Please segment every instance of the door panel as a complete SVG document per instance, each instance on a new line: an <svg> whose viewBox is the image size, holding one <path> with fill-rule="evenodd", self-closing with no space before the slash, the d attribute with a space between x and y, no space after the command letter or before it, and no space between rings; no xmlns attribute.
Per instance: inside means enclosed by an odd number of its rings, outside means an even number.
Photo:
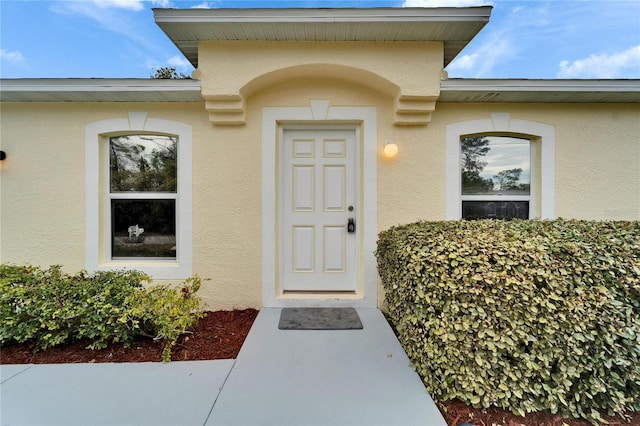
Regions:
<svg viewBox="0 0 640 426"><path fill-rule="evenodd" d="M335 291L356 291L358 278L357 233L349 233L347 227L349 219L357 219L357 156L358 152L354 130L285 130L281 148L282 157L280 177L281 198L280 245L282 291L328 292Z"/></svg>

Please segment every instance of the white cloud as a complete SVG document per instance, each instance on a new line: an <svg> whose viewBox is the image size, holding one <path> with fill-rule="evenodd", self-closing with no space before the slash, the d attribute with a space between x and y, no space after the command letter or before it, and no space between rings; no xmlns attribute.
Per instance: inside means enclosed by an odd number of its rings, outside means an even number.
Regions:
<svg viewBox="0 0 640 426"><path fill-rule="evenodd" d="M145 1L141 0L91 0L96 4L101 7L113 7L127 9L137 11L145 9ZM151 0L150 2L153 7L158 7L167 8L173 6L170 0Z"/></svg>
<svg viewBox="0 0 640 426"><path fill-rule="evenodd" d="M477 6L492 5L494 1L490 0L406 0L401 7L462 7Z"/></svg>
<svg viewBox="0 0 640 426"><path fill-rule="evenodd" d="M497 63L506 61L513 53L514 49L509 37L508 37L501 31L490 34L479 46L474 48L472 53L465 54L457 58L451 63L446 68L451 77L456 77L456 73L464 73L465 77L479 78L491 75L493 69Z"/></svg>
<svg viewBox="0 0 640 426"><path fill-rule="evenodd" d="M174 7L172 2L169 0L152 0L151 2L154 7L166 8L170 8Z"/></svg>
<svg viewBox="0 0 640 426"><path fill-rule="evenodd" d="M73 0L64 2L62 3L67 3L67 7L72 11L84 10L95 6L101 9L123 9L133 11L140 11L146 8L145 3L150 3L152 7L159 7L166 8L173 7L171 0L153 0L149 1L141 0Z"/></svg>
<svg viewBox="0 0 640 426"><path fill-rule="evenodd" d="M145 26L140 24L142 17L138 12L146 7L144 3L150 3L155 6L168 5L172 4L167 0L154 0L150 2L141 0L95 0L79 1L61 1L53 3L51 10L57 13L68 15L79 15L93 20L105 30L122 35L130 39L136 43L147 48L154 48L153 40L144 34Z"/></svg>
<svg viewBox="0 0 640 426"><path fill-rule="evenodd" d="M175 55L167 60L167 64L171 66L175 67L178 69L186 69L190 67L191 67L191 63L184 58L184 57L177 55Z"/></svg>
<svg viewBox="0 0 640 426"><path fill-rule="evenodd" d="M455 59L455 61L449 66L448 70L471 70L476 66L479 55L478 53L472 53L474 54L469 54L461 56Z"/></svg>
<svg viewBox="0 0 640 426"><path fill-rule="evenodd" d="M147 58L142 66L152 71L152 72L160 68L167 67L171 67L175 68L179 72L189 72L193 70L193 66L183 57L179 55L176 55L169 58L164 61L159 61L153 58Z"/></svg>
<svg viewBox="0 0 640 426"><path fill-rule="evenodd" d="M201 3L193 6L190 8L195 9L207 9L215 7L209 3L211 2L205 1ZM218 3L220 2L215 2Z"/></svg>
<svg viewBox="0 0 640 426"><path fill-rule="evenodd" d="M640 77L640 44L623 51L610 54L593 54L586 58L575 60L571 62L566 60L560 62L560 69L558 73L558 78L621 78L625 76L636 78Z"/></svg>
<svg viewBox="0 0 640 426"><path fill-rule="evenodd" d="M24 61L24 57L22 53L19 51L11 51L4 49L0 49L0 60L15 64Z"/></svg>
<svg viewBox="0 0 640 426"><path fill-rule="evenodd" d="M90 2L101 8L119 8L137 11L144 9L143 1L139 0L93 0Z"/></svg>

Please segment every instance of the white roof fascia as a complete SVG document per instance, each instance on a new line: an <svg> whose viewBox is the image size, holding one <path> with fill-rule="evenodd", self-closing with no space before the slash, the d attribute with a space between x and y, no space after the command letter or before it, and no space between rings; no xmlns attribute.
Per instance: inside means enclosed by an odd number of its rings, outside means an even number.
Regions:
<svg viewBox="0 0 640 426"><path fill-rule="evenodd" d="M265 8L255 9L153 9L156 23L168 22L175 23L275 23L279 22L304 23L325 23L348 22L358 23L427 22L458 22L483 20L488 22L492 6L487 6L461 8L450 7L428 8L339 8L333 9L279 8L269 9Z"/></svg>
<svg viewBox="0 0 640 426"><path fill-rule="evenodd" d="M0 79L0 90L5 91L113 91L114 89L120 91L160 91L168 89L182 91L201 90L200 80L184 79L102 79L97 78L85 79L44 78L42 79Z"/></svg>
<svg viewBox="0 0 640 426"><path fill-rule="evenodd" d="M541 79L537 80L517 79L450 79L441 81L441 92L438 102L527 102L531 103L542 102L595 103L633 103L640 102L640 79L617 79L583 80Z"/></svg>
<svg viewBox="0 0 640 426"><path fill-rule="evenodd" d="M102 101L131 102L139 101L164 102L168 101L187 102L202 102L200 81L188 79L44 79L0 79L0 102L98 102ZM439 102L563 102L591 103L614 102L633 103L640 102L640 80L536 80L514 79L451 79L442 81Z"/></svg>
<svg viewBox="0 0 640 426"><path fill-rule="evenodd" d="M0 79L0 101L28 102L47 101L112 101L114 96L104 97L100 96L117 93L123 96L122 101L172 100L177 101L202 101L201 94L201 85L199 80L185 79Z"/></svg>
<svg viewBox="0 0 640 426"><path fill-rule="evenodd" d="M478 91L511 91L515 92L538 91L562 91L566 92L570 91L581 92L589 91L608 92L631 91L636 92L640 92L640 80L634 79L615 79L583 80L577 79L573 80L555 79L450 79L441 81L441 90Z"/></svg>

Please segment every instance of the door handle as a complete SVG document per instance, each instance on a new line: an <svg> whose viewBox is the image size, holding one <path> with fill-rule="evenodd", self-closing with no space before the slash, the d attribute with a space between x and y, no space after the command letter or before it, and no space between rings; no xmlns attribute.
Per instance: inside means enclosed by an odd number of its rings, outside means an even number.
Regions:
<svg viewBox="0 0 640 426"><path fill-rule="evenodd" d="M348 220L347 229L348 233L354 233L356 228L354 218L349 218Z"/></svg>

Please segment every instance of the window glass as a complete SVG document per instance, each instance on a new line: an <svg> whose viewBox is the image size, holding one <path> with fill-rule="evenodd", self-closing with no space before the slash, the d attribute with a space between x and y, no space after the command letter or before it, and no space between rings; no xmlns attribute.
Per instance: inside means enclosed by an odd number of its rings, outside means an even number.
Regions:
<svg viewBox="0 0 640 426"><path fill-rule="evenodd" d="M109 140L109 181L111 204L111 257L115 259L130 258L145 258L176 259L176 208L177 186L177 137L160 135L135 135L112 136Z"/></svg>
<svg viewBox="0 0 640 426"><path fill-rule="evenodd" d="M174 199L156 199L146 200L112 199L111 204L112 234L112 258L140 257L153 258L176 258L176 204Z"/></svg>
<svg viewBox="0 0 640 426"><path fill-rule="evenodd" d="M530 195L531 177L530 140L511 137L476 136L461 138L461 169L462 195Z"/></svg>
<svg viewBox="0 0 640 426"><path fill-rule="evenodd" d="M528 219L529 215L529 201L498 201L462 201L462 217L469 220L478 219L511 219L515 218L522 219Z"/></svg>
<svg viewBox="0 0 640 426"><path fill-rule="evenodd" d="M110 192L164 192L175 193L177 189L177 138L172 136L150 135L124 135L110 138L109 145L110 171Z"/></svg>

